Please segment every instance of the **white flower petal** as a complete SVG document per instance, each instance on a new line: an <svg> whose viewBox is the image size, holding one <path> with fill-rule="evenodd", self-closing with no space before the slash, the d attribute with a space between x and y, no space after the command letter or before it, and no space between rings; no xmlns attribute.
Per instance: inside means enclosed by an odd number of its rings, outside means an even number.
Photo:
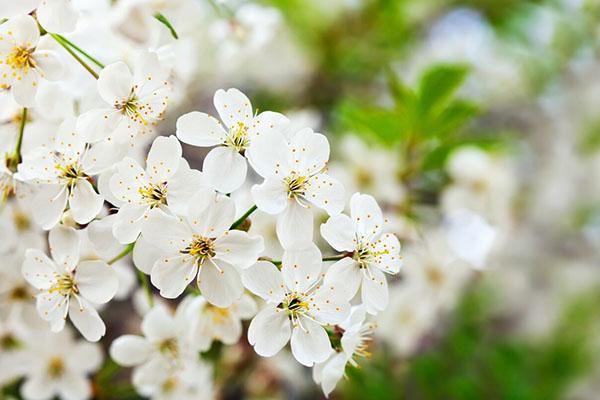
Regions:
<svg viewBox="0 0 600 400"><path fill-rule="evenodd" d="M163 252L155 246L151 245L142 235L135 243L133 254L133 261L135 266L141 271L149 276L156 261L162 256Z"/></svg>
<svg viewBox="0 0 600 400"><path fill-rule="evenodd" d="M281 130L281 129L289 124L289 119L285 115L275 112L267 111L259 114L254 118L252 119L250 127L248 129L248 133L252 141L257 136L269 134L277 130Z"/></svg>
<svg viewBox="0 0 600 400"><path fill-rule="evenodd" d="M61 379L61 384L57 386L60 398L65 399L85 399L90 397L92 393L92 388L91 384L86 377L81 375L70 372L66 372Z"/></svg>
<svg viewBox="0 0 600 400"><path fill-rule="evenodd" d="M37 65L36 68L38 70L41 77L50 81L55 81L60 79L63 77L65 69L64 64L62 60L59 55L55 52L50 50L37 50L34 54L34 59Z"/></svg>
<svg viewBox="0 0 600 400"><path fill-rule="evenodd" d="M295 290L299 292L306 292L319 279L322 268L322 254L315 244L311 243L304 247L299 247L292 250L286 250L283 255L282 262L282 275L287 287Z"/></svg>
<svg viewBox="0 0 600 400"><path fill-rule="evenodd" d="M75 221L80 224L87 224L98 215L102 207L104 200L94 189L90 182L85 179L79 179L70 194L69 203L70 210Z"/></svg>
<svg viewBox="0 0 600 400"><path fill-rule="evenodd" d="M40 33L36 21L30 15L19 15L8 20L2 27L2 36L7 35L13 40L15 44L28 47L28 48L35 47L39 41Z"/></svg>
<svg viewBox="0 0 600 400"><path fill-rule="evenodd" d="M75 326L87 341L96 342L106 333L106 326L94 308L83 299L80 299L82 305L80 306L77 301L72 301L69 306L69 317Z"/></svg>
<svg viewBox="0 0 600 400"><path fill-rule="evenodd" d="M313 234L313 218L312 211L308 208L304 207L293 201L289 201L286 209L277 217L276 230L279 241L284 249L304 246L312 242Z"/></svg>
<svg viewBox="0 0 600 400"><path fill-rule="evenodd" d="M151 344L143 337L135 335L123 335L114 340L111 344L109 351L110 357L121 366L130 367L144 363L148 359L152 352Z"/></svg>
<svg viewBox="0 0 600 400"><path fill-rule="evenodd" d="M33 199L32 204L34 219L43 229L48 230L55 226L59 221L67 204L68 192L64 186L58 185L43 185L39 187Z"/></svg>
<svg viewBox="0 0 600 400"><path fill-rule="evenodd" d="M278 214L284 210L288 202L287 193L287 186L283 180L276 178L266 178L262 184L252 186L251 193L255 203L260 210L270 214Z"/></svg>
<svg viewBox="0 0 600 400"><path fill-rule="evenodd" d="M207 147L215 146L225 142L226 135L225 131L216 118L204 113L195 111L183 115L178 118L176 125L176 136L183 142L194 146Z"/></svg>
<svg viewBox="0 0 600 400"><path fill-rule="evenodd" d="M308 127L297 132L291 140L290 145L293 156L293 169L302 175L312 175L321 171L324 169L329 158L330 148L329 143L326 137L319 133L315 133Z"/></svg>
<svg viewBox="0 0 600 400"><path fill-rule="evenodd" d="M290 174L293 162L291 150L284 136L279 132L272 132L254 138L246 151L246 155L251 165L256 172L264 178L271 177L282 179Z"/></svg>
<svg viewBox="0 0 600 400"><path fill-rule="evenodd" d="M218 307L225 308L230 306L233 302L241 297L243 292L243 287L238 270L233 266L221 260L213 259L212 262L205 261L201 267L198 276L198 285L201 292L208 302Z"/></svg>
<svg viewBox="0 0 600 400"><path fill-rule="evenodd" d="M198 269L193 258L187 255L172 257L162 257L157 260L154 265L151 272L151 283L160 290L161 297L169 298L175 298L182 294L185 289L189 284L196 277Z"/></svg>
<svg viewBox="0 0 600 400"><path fill-rule="evenodd" d="M185 215L189 208L190 201L199 189L209 189L210 187L203 173L195 169L191 169L185 160L181 158L181 162L175 175L169 179L167 194L167 203L170 210L177 215Z"/></svg>
<svg viewBox="0 0 600 400"><path fill-rule="evenodd" d="M290 339L291 333L291 325L287 315L284 311L273 307L266 307L256 315L250 324L248 331L248 342L253 346L256 353L264 357L270 357L276 354L287 344Z"/></svg>
<svg viewBox="0 0 600 400"><path fill-rule="evenodd" d="M146 161L146 170L149 180L154 183L159 183L168 182L169 178L175 174L180 164L180 160L182 155L182 148L175 136L166 137L162 136L155 139L149 151Z"/></svg>
<svg viewBox="0 0 600 400"><path fill-rule="evenodd" d="M374 243L374 252L378 254L375 258L375 261L371 264L374 266L385 272L393 274L398 273L403 264L403 260L400 254L401 246L397 237L391 233L385 233Z"/></svg>
<svg viewBox="0 0 600 400"><path fill-rule="evenodd" d="M122 206L119 210L116 216L112 231L115 238L122 244L126 244L134 242L138 238L143 226L147 221L146 217L149 207L145 206Z"/></svg>
<svg viewBox="0 0 600 400"><path fill-rule="evenodd" d="M12 82L11 91L15 101L24 107L35 107L35 97L39 83L39 72L35 69L31 69L26 72L18 72L21 79L18 79Z"/></svg>
<svg viewBox="0 0 600 400"><path fill-rule="evenodd" d="M351 217L355 225L355 231L358 235L359 240L365 240L369 241L380 233L382 229L384 220L381 210L375 199L372 196L359 193L356 193L351 196L350 205Z"/></svg>
<svg viewBox="0 0 600 400"><path fill-rule="evenodd" d="M71 32L75 29L79 15L79 13L70 0L43 0L37 9L36 14L40 23L48 32L57 33L67 33Z"/></svg>
<svg viewBox="0 0 600 400"><path fill-rule="evenodd" d="M292 352L297 361L306 366L311 366L315 363L319 363L324 361L328 358L332 351L331 345L327 334L325 330L322 326L307 318L300 316L302 326L296 326L293 330L290 343Z"/></svg>
<svg viewBox="0 0 600 400"><path fill-rule="evenodd" d="M277 304L282 300L285 295L285 286L282 274L271 262L265 261L259 261L242 272L242 281L245 287L250 291L266 300Z"/></svg>
<svg viewBox="0 0 600 400"><path fill-rule="evenodd" d="M75 229L65 226L60 225L52 229L49 233L49 246L50 252L55 263L68 271L73 270L79 260L79 251L81 240L79 234Z"/></svg>
<svg viewBox="0 0 600 400"><path fill-rule="evenodd" d="M166 253L176 253L190 244L193 233L186 223L178 218L167 214L157 208L150 210L147 219L143 226L142 234L146 241Z"/></svg>
<svg viewBox="0 0 600 400"><path fill-rule="evenodd" d="M249 126L253 116L253 112L251 104L248 98L240 91L234 88L231 88L226 91L222 89L217 90L214 96L214 105L222 120L229 129L236 128L238 127L238 123L243 123L247 126Z"/></svg>
<svg viewBox="0 0 600 400"><path fill-rule="evenodd" d="M37 249L29 249L25 252L25 256L22 268L22 274L27 281L37 289L44 290L49 289L54 281L54 273L56 272L56 268L53 263L44 253Z"/></svg>
<svg viewBox="0 0 600 400"><path fill-rule="evenodd" d="M204 190L197 193L190 202L190 206L188 214L188 221L193 230L197 233L205 237L213 238L221 236L227 232L235 219L235 202L229 197L221 195L217 195L212 191L206 191Z"/></svg>
<svg viewBox="0 0 600 400"><path fill-rule="evenodd" d="M211 150L205 157L203 165L203 171L207 179L216 190L222 193L231 193L240 187L245 181L247 170L247 164L246 159L235 150L229 147L220 146Z"/></svg>
<svg viewBox="0 0 600 400"><path fill-rule="evenodd" d="M347 361L346 357L344 353L337 353L329 360L324 364L321 374L321 385L325 396L329 396L329 395L335 388L337 384L342 378L345 372L345 368Z"/></svg>
<svg viewBox="0 0 600 400"><path fill-rule="evenodd" d="M158 305L153 308L145 315L141 325L141 330L145 337L152 343L157 343L167 339L173 338L175 335L175 322L172 316L166 307L162 305Z"/></svg>
<svg viewBox="0 0 600 400"><path fill-rule="evenodd" d="M103 100L110 105L113 106L129 99L133 85L133 78L130 70L125 63L120 61L107 66L100 71L97 83L98 91Z"/></svg>
<svg viewBox="0 0 600 400"><path fill-rule="evenodd" d="M345 201L345 192L342 184L337 180L326 174L318 174L311 177L307 183L305 198L318 207L325 210L330 215L334 215L338 214L343 210Z"/></svg>
<svg viewBox="0 0 600 400"><path fill-rule="evenodd" d="M387 280L383 272L376 268L370 268L369 271L371 276L369 276L365 273L362 280L361 297L363 303L370 314L376 314L376 313L384 310L387 306L389 299Z"/></svg>
<svg viewBox="0 0 600 400"><path fill-rule="evenodd" d="M105 262L95 260L93 261L82 261L77 267L75 276L78 288L82 296L93 303L100 304L106 303L114 297L117 291L119 283L117 275L114 269Z"/></svg>
<svg viewBox="0 0 600 400"><path fill-rule="evenodd" d="M320 228L321 236L336 250L340 252L349 251L353 251L355 248L357 243L355 238L354 225L350 217L343 214L339 214L329 218L326 223L322 224Z"/></svg>
<svg viewBox="0 0 600 400"><path fill-rule="evenodd" d="M336 262L327 269L324 280L324 285L337 285L339 289L346 293L345 298L350 301L358 291L362 278L361 272L356 262L351 258L347 257Z"/></svg>
<svg viewBox="0 0 600 400"><path fill-rule="evenodd" d="M233 230L227 232L214 242L215 246L216 258L223 260L228 263L240 268L247 268L256 262L260 253L264 251L264 244L262 236L251 236L247 233L241 231Z"/></svg>

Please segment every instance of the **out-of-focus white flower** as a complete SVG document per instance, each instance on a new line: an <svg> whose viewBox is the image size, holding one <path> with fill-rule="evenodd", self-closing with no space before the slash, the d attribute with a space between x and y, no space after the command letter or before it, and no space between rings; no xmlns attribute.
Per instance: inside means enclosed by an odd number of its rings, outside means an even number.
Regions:
<svg viewBox="0 0 600 400"><path fill-rule="evenodd" d="M503 228L511 225L512 219L512 204L516 183L512 169L507 159L490 154L483 150L474 146L466 146L456 150L450 155L446 167L452 181L443 191L441 197L441 206L443 210L447 214L454 210L466 208L479 214L496 226Z"/></svg>
<svg viewBox="0 0 600 400"><path fill-rule="evenodd" d="M10 89L16 102L23 106L29 107L35 105L35 97L40 78L51 80L58 80L61 76L64 69L60 58L55 52L38 48L40 36L36 21L31 16L23 15L12 18L0 27L0 89Z"/></svg>
<svg viewBox="0 0 600 400"><path fill-rule="evenodd" d="M151 209L160 208L166 212L181 215L186 213L188 204L191 198L197 190L208 187L204 180L201 172L190 169L186 161L181 158L182 150L178 140L173 136L167 137L158 137L153 143L147 157L145 171L133 160L127 157L116 166L117 171L110 179L109 186L120 207L113 228L113 234L122 243L130 243L136 240Z"/></svg>
<svg viewBox="0 0 600 400"><path fill-rule="evenodd" d="M89 159L82 136L75 128L76 122L75 118L68 118L60 125L52 147L39 147L23 156L23 163L19 165L18 174L20 179L38 184L35 196L32 201L32 211L37 222L45 229L50 229L58 223L67 204L76 222L83 224L90 222L99 212L104 200L95 190L90 182L88 173Z"/></svg>
<svg viewBox="0 0 600 400"><path fill-rule="evenodd" d="M170 88L168 82L170 71L162 65L155 53L147 52L140 52L136 60L133 74L125 63L120 61L107 66L100 72L98 82L98 91L102 99L108 105L102 108L93 109L83 114L78 120L78 130L86 135L86 142L96 142L105 140L110 143L132 145L138 137L149 133L152 127L162 120L169 101Z"/></svg>
<svg viewBox="0 0 600 400"><path fill-rule="evenodd" d="M209 349L214 340L218 340L227 345L232 345L238 342L242 333L242 319L248 319L252 317L256 314L257 307L255 302L251 296L244 294L241 298L233 302L231 306L227 308L222 308L216 307L208 302L201 296L196 297L187 308L186 313L189 325L190 342L194 348L202 352Z"/></svg>
<svg viewBox="0 0 600 400"><path fill-rule="evenodd" d="M247 169L247 164L244 156L246 152L252 145L254 140L261 135L265 135L288 123L288 119L284 115L268 111L255 115L249 100L239 89L232 88L227 91L220 89L214 94L214 105L225 127L215 118L207 114L199 112L191 112L180 117L177 122L177 137L185 143L197 146L206 147L216 146L206 156L203 163L203 171L214 188L223 193L229 193L239 188L245 181Z"/></svg>
<svg viewBox="0 0 600 400"><path fill-rule="evenodd" d="M326 285L337 283L346 291L348 300L352 299L360 288L362 301L368 312L374 314L385 309L388 302L388 293L387 280L384 273L395 274L399 272L402 265L402 258L400 254L401 247L396 235L389 233L383 233L384 219L380 208L373 197L355 192L350 201L350 217L344 214L330 217L326 223L321 226L321 234L329 244L339 252L348 252L350 256L343 258L328 268L324 281Z"/></svg>
<svg viewBox="0 0 600 400"><path fill-rule="evenodd" d="M79 340L74 340L70 328L57 333L39 330L31 339L27 345L29 353L27 358L25 380L21 388L21 395L28 400L48 400L54 397L76 400L85 400L92 397L92 383L87 379L87 375L97 370L101 366L103 359L102 351L99 345Z"/></svg>
<svg viewBox="0 0 600 400"><path fill-rule="evenodd" d="M247 53L259 51L273 38L277 31L277 27L281 24L282 20L280 13L276 8L265 7L255 4L248 3L239 7L232 18L228 19L220 19L211 26L210 32L216 42L219 43L219 55L223 61L229 60L240 54L240 52Z"/></svg>
<svg viewBox="0 0 600 400"><path fill-rule="evenodd" d="M340 214L344 206L344 189L340 182L326 174L326 165L329 158L329 143L324 135L314 132L309 127L297 132L289 141L279 132L257 137L249 151L249 159L256 172L264 178L263 184L252 186L252 194L258 208L267 213L277 215L277 233L283 248L290 248L311 242L313 233L313 218L311 207L315 206L324 210L330 215Z"/></svg>
<svg viewBox="0 0 600 400"><path fill-rule="evenodd" d="M398 170L401 166L400 161L395 153L380 147L367 145L362 139L355 135L345 135L338 144L338 151L333 155L338 157L330 164L330 174L340 180L348 192L352 193L357 192L368 193L384 204L400 205L406 200L406 190L398 178Z"/></svg>
<svg viewBox="0 0 600 400"><path fill-rule="evenodd" d="M495 228L488 224L487 221L477 214L465 209L461 209L452 212L448 215L445 222L448 242L451 249L456 255L477 269L481 269L485 267L485 263L496 238L497 233Z"/></svg>
<svg viewBox="0 0 600 400"><path fill-rule="evenodd" d="M154 400L181 400L214 399L215 397L212 376L212 368L199 360L191 360L187 359L182 361L177 368L163 369L156 369L150 374L146 374L138 377L134 384L139 393Z"/></svg>
<svg viewBox="0 0 600 400"><path fill-rule="evenodd" d="M449 310L453 308L464 287L472 275L472 270L466 262L462 261L449 245L446 235L440 231L430 231L425 235L425 239L420 243L413 246L406 251L406 264L411 266L404 271L405 280L402 285L417 286L422 292L422 301L431 302L433 307L438 307L442 310Z"/></svg>
<svg viewBox="0 0 600 400"><path fill-rule="evenodd" d="M23 267L23 275L30 284L40 291L36 296L37 310L42 318L50 323L53 333L63 330L67 315L87 340L98 341L105 333L106 327L92 304L104 304L114 297L118 287L118 279L114 270L104 262L97 260L80 261L80 236L74 229L60 226L50 231L49 236L50 251L52 255L52 260L38 249L30 249L26 252Z"/></svg>
<svg viewBox="0 0 600 400"><path fill-rule="evenodd" d="M142 229L143 239L160 250L160 255L150 272L152 283L159 289L162 296L172 298L179 296L193 279L197 277L197 283L204 297L212 304L219 307L228 307L242 295L243 288L240 276L240 269L244 269L254 264L264 248L262 237L253 237L242 231L229 229L234 221L235 207L233 200L209 190L201 190L191 199L188 213L183 217L171 216L156 208L151 211L147 220Z"/></svg>
<svg viewBox="0 0 600 400"><path fill-rule="evenodd" d="M322 264L320 250L314 245L304 249L288 251L284 254L281 272L270 262L260 261L245 271L242 276L244 284L248 289L265 300L268 304L253 318L248 331L248 341L259 355L269 357L276 354L291 340L291 347L294 357L302 364L308 366L325 361L332 352L331 345L323 325L340 323L347 318L351 306L345 299L345 294L332 285L320 285Z"/></svg>
<svg viewBox="0 0 600 400"><path fill-rule="evenodd" d="M132 381L138 392L143 395L159 399L177 399L198 398L192 396L212 392L212 383L210 377L210 370L202 371L208 367L198 362L197 353L187 351L193 343L188 342L189 332L188 310L193 301L193 297L187 297L178 307L174 315L163 305L155 306L145 315L141 325L143 336L133 335L125 335L118 338L111 343L110 352L111 358L121 365L127 367L134 367ZM187 396L177 397L177 393L181 396L187 392Z"/></svg>
<svg viewBox="0 0 600 400"><path fill-rule="evenodd" d="M358 365L354 357L370 357L370 353L367 350L369 342L372 340L371 336L375 323L365 322L366 316L366 309L362 306L357 306L352 308L351 312L347 320L339 324L337 329L334 334L341 334L340 343L341 348L337 349L325 362L313 365L313 378L316 384L320 384L325 395L329 396L341 378L344 376L346 365L350 364L357 367Z"/></svg>
<svg viewBox="0 0 600 400"><path fill-rule="evenodd" d="M406 284L391 285L390 290L390 303L385 312L378 315L378 324L377 335L386 341L394 352L401 356L409 356L415 352L424 336L434 327L438 313L437 303L430 301L428 297L432 292L415 282Z"/></svg>
<svg viewBox="0 0 600 400"><path fill-rule="evenodd" d="M20 0L18 1L12 1L4 2L0 6L0 16L10 18L15 16L28 14L35 9L37 19L47 32L64 33L74 30L76 25L79 14L77 10L73 5L71 0Z"/></svg>

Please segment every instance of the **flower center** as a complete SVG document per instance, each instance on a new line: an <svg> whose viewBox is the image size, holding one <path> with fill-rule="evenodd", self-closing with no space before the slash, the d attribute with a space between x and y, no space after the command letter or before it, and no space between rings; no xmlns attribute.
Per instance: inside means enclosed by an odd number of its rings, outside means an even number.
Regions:
<svg viewBox="0 0 600 400"><path fill-rule="evenodd" d="M226 146L230 147L243 154L249 145L248 130L243 122L238 122L238 126L230 129L229 133L226 138Z"/></svg>
<svg viewBox="0 0 600 400"><path fill-rule="evenodd" d="M0 349L6 351L14 350L14 349L18 348L20 344L18 340L10 333L7 333L1 336L0 337Z"/></svg>
<svg viewBox="0 0 600 400"><path fill-rule="evenodd" d="M222 325L226 323L230 315L230 311L226 308L221 308L214 306L210 304L207 304L207 310L212 316L212 322L217 325Z"/></svg>
<svg viewBox="0 0 600 400"><path fill-rule="evenodd" d="M32 55L35 49L31 48L26 48L15 46L10 52L6 61L6 64L13 69L26 70L30 68L35 68L35 63Z"/></svg>
<svg viewBox="0 0 600 400"><path fill-rule="evenodd" d="M287 295L283 302L278 305L278 308L286 311L291 321L297 320L298 316L307 312L310 308L309 303L303 299L296 293L292 293Z"/></svg>
<svg viewBox="0 0 600 400"><path fill-rule="evenodd" d="M10 196L15 194L15 187L13 179L11 174L4 174L0 173L0 205L4 203L8 200Z"/></svg>
<svg viewBox="0 0 600 400"><path fill-rule="evenodd" d="M445 280L445 276L443 272L438 268L431 266L433 267L428 267L426 271L426 277L429 282L434 286L438 287L442 285L443 284Z"/></svg>
<svg viewBox="0 0 600 400"><path fill-rule="evenodd" d="M174 338L168 338L170 339L166 339L159 343L159 351L163 354L168 356L172 358L177 358L177 357L179 353L179 348L177 340Z"/></svg>
<svg viewBox="0 0 600 400"><path fill-rule="evenodd" d="M139 188L139 193L149 205L153 208L163 205L167 205L167 187L166 183L152 184L152 183L144 187Z"/></svg>
<svg viewBox="0 0 600 400"><path fill-rule="evenodd" d="M78 180L84 176L81 171L81 167L76 161L75 163L69 164L65 166L58 164L55 165L55 168L61 172L60 177L66 184L70 188L74 187Z"/></svg>
<svg viewBox="0 0 600 400"><path fill-rule="evenodd" d="M29 299L30 297L29 293L27 288L23 286L19 286L15 287L9 292L8 297L10 300L17 301L23 301Z"/></svg>
<svg viewBox="0 0 600 400"><path fill-rule="evenodd" d="M16 228L19 232L24 232L28 231L31 227L31 222L29 218L25 213L19 211L15 211L13 215L13 221Z"/></svg>
<svg viewBox="0 0 600 400"><path fill-rule="evenodd" d="M198 258L201 263L206 259L210 259L216 255L214 241L214 239L203 237L196 234L191 244L180 252Z"/></svg>
<svg viewBox="0 0 600 400"><path fill-rule="evenodd" d="M167 393L171 392L176 389L179 383L179 381L176 377L172 376L165 380L162 386L162 388L163 392Z"/></svg>
<svg viewBox="0 0 600 400"><path fill-rule="evenodd" d="M65 370L65 365L61 357L54 357L50 359L50 360L47 367L47 371L48 375L52 378L58 378L62 376L64 374Z"/></svg>
<svg viewBox="0 0 600 400"><path fill-rule="evenodd" d="M148 121L145 116L149 115L147 109L146 111L144 105L140 103L138 98L133 89L130 96L127 100L121 101L115 101L114 107L132 120L140 124L144 125L148 125Z"/></svg>
<svg viewBox="0 0 600 400"><path fill-rule="evenodd" d="M371 262L372 262L373 256L371 252L370 246L360 243L357 247L353 254L352 258L358 263L359 268L366 269Z"/></svg>
<svg viewBox="0 0 600 400"><path fill-rule="evenodd" d="M78 294L79 290L77 287L74 277L71 273L65 273L59 276L58 276L54 284L48 291L50 293L57 292L63 296L68 296L72 294Z"/></svg>
<svg viewBox="0 0 600 400"><path fill-rule="evenodd" d="M286 178L285 182L287 186L287 195L288 199L298 199L304 197L306 193L306 189L308 178L304 176L297 176L293 175Z"/></svg>

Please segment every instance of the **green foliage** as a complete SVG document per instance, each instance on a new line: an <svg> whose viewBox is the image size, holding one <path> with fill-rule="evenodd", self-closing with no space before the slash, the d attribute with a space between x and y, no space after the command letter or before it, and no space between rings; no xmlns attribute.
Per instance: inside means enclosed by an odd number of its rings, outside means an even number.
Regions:
<svg viewBox="0 0 600 400"><path fill-rule="evenodd" d="M591 371L594 352L593 341L598 321L597 309L600 301L600 296L596 293L587 294L577 298L567 305L551 333L545 338L534 343L514 336L504 329L508 321L497 311L493 311L492 304L496 302L489 290L479 287L466 295L454 316L447 333L429 348L411 360L394 364L387 352L382 351L369 363L363 363L362 368L349 370L349 378L338 393L338 398L351 400L366 399L391 400L408 398L413 399L515 399L520 400L561 399L574 381Z"/></svg>
<svg viewBox="0 0 600 400"><path fill-rule="evenodd" d="M441 138L445 140L452 136L478 113L478 107L471 102L455 98L456 93L466 78L468 70L465 66L442 64L432 67L424 72L416 89L409 88L392 72L387 73L390 90L394 101L393 107L372 105L356 100L347 101L341 105L338 111L339 123L343 129L363 134L376 139L389 147L405 141L413 143L423 143L429 140Z"/></svg>

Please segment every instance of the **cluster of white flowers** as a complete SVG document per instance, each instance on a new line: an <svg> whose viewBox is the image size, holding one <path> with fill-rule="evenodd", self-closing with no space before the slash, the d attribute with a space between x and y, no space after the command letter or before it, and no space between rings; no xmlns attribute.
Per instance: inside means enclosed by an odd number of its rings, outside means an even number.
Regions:
<svg viewBox="0 0 600 400"><path fill-rule="evenodd" d="M217 90L213 102L220 119L196 110L177 118L176 135L156 137L156 127L173 105L178 75L158 53L142 48L131 63L120 61L104 66L88 54L60 34L74 29L79 14L70 1L50 0L2 3L0 10L7 17L0 26L0 96L7 104L8 120L1 128L0 190L2 197L0 253L7 266L0 271L0 385L22 377L21 394L25 399L88 399L93 393L87 376L101 367L103 355L97 342L111 331L101 316L114 300L130 297L136 278L145 291L141 336L126 334L110 344L110 357L123 367L134 367L132 382L139 394L153 398L212 398L212 368L199 357L215 341L236 344L244 332L242 321L251 319L246 338L260 356L272 357L290 343L291 353L300 364L314 368L314 379L328 395L342 377L347 364L356 365L358 356L365 356L376 317L388 307L387 275L397 274L402 266L400 241L390 232L376 199L363 193L346 194L343 185L328 173L330 144L324 135L291 123L285 115L274 112L255 112L248 98L239 89ZM62 79L74 59L96 84L82 98L68 91L60 98ZM265 237L250 230L255 211L272 219L283 257L274 261L265 250ZM192 146L210 147L201 171L191 167L183 156L180 141ZM151 7L127 10L157 24ZM174 313L162 299L178 299ZM244 209L238 200L245 196L254 204ZM315 233L314 227L324 213L328 218ZM330 245L320 250L318 234ZM85 340L74 340L77 330ZM134 268L127 262L131 252Z"/></svg>

